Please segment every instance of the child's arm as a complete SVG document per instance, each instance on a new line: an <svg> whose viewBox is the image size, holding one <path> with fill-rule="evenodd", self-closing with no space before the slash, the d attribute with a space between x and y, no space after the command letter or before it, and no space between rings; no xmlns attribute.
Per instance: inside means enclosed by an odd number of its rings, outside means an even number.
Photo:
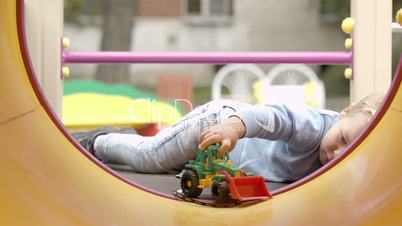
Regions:
<svg viewBox="0 0 402 226"><path fill-rule="evenodd" d="M245 137L252 138L256 137L259 138L271 140L282 140L295 149L300 150L304 150L312 148L312 145L319 144L319 139L321 139L323 134L323 119L318 111L310 108L298 107L292 107L280 104L276 104L274 105L258 105L244 108L233 115L241 119L245 126Z"/></svg>

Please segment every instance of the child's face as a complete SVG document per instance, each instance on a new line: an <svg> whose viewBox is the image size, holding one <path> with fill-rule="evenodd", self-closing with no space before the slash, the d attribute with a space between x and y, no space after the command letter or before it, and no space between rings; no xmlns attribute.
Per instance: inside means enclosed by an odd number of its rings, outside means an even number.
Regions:
<svg viewBox="0 0 402 226"><path fill-rule="evenodd" d="M363 130L369 122L369 117L361 113L350 114L342 115L339 121L325 134L321 143L319 157L322 164L325 164L331 160L351 143Z"/></svg>

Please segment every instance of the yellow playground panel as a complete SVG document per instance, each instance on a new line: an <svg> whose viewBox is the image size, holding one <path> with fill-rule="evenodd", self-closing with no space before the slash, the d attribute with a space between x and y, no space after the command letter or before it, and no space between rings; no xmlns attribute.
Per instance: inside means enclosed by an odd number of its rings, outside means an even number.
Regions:
<svg viewBox="0 0 402 226"><path fill-rule="evenodd" d="M106 125L123 126L131 126L135 128L141 128L145 125L150 124L156 124L171 125L181 117L181 114L179 110L173 106L165 102L142 98L136 99L118 95L109 95L93 93L77 93L73 94L65 95L63 99L63 117L62 121L67 128L76 130Z"/></svg>

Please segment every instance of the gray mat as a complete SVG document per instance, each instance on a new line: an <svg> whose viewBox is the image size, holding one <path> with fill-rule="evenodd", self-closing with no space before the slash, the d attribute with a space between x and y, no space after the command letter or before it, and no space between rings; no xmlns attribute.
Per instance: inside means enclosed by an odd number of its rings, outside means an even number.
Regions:
<svg viewBox="0 0 402 226"><path fill-rule="evenodd" d="M108 164L109 167L115 171L120 175L128 180L141 185L145 187L153 190L171 195L176 190L180 189L180 180L174 176L180 172L173 172L170 174L150 174L134 173L129 166L112 164ZM280 183L266 182L270 192L271 192L288 184L285 183ZM204 190L200 197L202 198L211 197L210 189L204 189Z"/></svg>

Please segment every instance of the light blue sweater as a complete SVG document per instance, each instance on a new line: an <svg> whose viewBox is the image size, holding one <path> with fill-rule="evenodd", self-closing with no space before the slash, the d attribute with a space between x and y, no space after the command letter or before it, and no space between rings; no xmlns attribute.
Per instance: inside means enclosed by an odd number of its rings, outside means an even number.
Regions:
<svg viewBox="0 0 402 226"><path fill-rule="evenodd" d="M320 110L302 107L294 107L276 104L270 105L258 105L242 109L232 115L238 117L244 122L246 129L245 138L241 139L236 147L230 154L232 161L244 170L263 176L268 181L284 182L295 181L318 169L322 165L319 160L319 152L321 140L325 134L339 119L339 113L326 110Z"/></svg>

